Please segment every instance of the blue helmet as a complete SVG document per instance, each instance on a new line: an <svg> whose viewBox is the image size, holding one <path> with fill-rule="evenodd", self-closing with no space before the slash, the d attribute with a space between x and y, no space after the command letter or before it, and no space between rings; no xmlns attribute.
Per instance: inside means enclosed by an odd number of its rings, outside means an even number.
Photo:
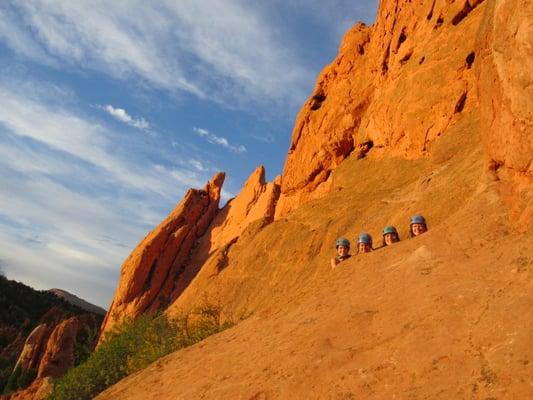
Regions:
<svg viewBox="0 0 533 400"><path fill-rule="evenodd" d="M350 243L348 239L342 237L337 239L335 245L336 248L340 246L348 247L348 248L350 247Z"/></svg>
<svg viewBox="0 0 533 400"><path fill-rule="evenodd" d="M372 244L372 238L370 234L366 233L361 233L358 238L358 243L363 243L367 244L371 246Z"/></svg>
<svg viewBox="0 0 533 400"><path fill-rule="evenodd" d="M383 229L383 235L388 234L394 234L398 235L398 233L395 227L391 225L387 226Z"/></svg>
<svg viewBox="0 0 533 400"><path fill-rule="evenodd" d="M426 221L424 217L420 215L416 215L412 217L411 217L410 221L410 225L417 224L421 224L426 225Z"/></svg>

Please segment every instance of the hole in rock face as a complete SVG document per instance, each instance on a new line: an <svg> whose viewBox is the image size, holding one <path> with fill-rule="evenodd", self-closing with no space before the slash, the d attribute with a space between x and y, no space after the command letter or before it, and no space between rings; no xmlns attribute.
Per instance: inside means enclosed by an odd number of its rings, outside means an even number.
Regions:
<svg viewBox="0 0 533 400"><path fill-rule="evenodd" d="M474 63L475 57L475 52L470 52L466 58L466 63L467 69L470 69L473 63Z"/></svg>
<svg viewBox="0 0 533 400"><path fill-rule="evenodd" d="M433 15L435 5L436 1L437 0L433 0L433 2L429 13L426 18L427 18L428 21L430 21Z"/></svg>
<svg viewBox="0 0 533 400"><path fill-rule="evenodd" d="M406 32L406 28L404 27L402 30L398 39L398 42L396 48L396 52L400 47L403 42L404 43L407 38Z"/></svg>
<svg viewBox="0 0 533 400"><path fill-rule="evenodd" d="M158 260L157 258L155 259L154 259L150 267L150 269L146 279L143 285L143 292L145 292L150 288L152 284L152 280L154 275Z"/></svg>
<svg viewBox="0 0 533 400"><path fill-rule="evenodd" d="M365 47L359 44L358 47L358 52L360 55L364 55L365 51L364 48Z"/></svg>
<svg viewBox="0 0 533 400"><path fill-rule="evenodd" d="M419 61L419 65L423 64L425 60L425 56L423 56Z"/></svg>
<svg viewBox="0 0 533 400"><path fill-rule="evenodd" d="M371 150L374 145L372 140L369 140L358 144L356 148L356 159L361 159L365 157L367 153Z"/></svg>
<svg viewBox="0 0 533 400"><path fill-rule="evenodd" d="M435 24L434 29L438 29L444 22L444 20L442 16L439 16Z"/></svg>
<svg viewBox="0 0 533 400"><path fill-rule="evenodd" d="M321 91L320 91L314 95L311 100L311 104L310 108L314 111L319 109L321 106L322 102L326 99L326 95Z"/></svg>
<svg viewBox="0 0 533 400"><path fill-rule="evenodd" d="M402 57L400 61L400 62L402 65L406 63L411 57L413 53L413 51L410 51Z"/></svg>
<svg viewBox="0 0 533 400"><path fill-rule="evenodd" d="M467 92L465 91L460 97L456 103L454 113L459 113L463 111L466 102L467 96Z"/></svg>

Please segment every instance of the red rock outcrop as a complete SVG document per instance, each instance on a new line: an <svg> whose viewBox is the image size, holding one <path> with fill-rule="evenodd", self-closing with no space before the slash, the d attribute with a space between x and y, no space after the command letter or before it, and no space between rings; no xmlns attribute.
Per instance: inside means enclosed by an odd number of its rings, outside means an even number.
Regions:
<svg viewBox="0 0 533 400"><path fill-rule="evenodd" d="M68 369L74 365L74 348L76 341L76 336L80 327L80 322L78 317L73 317L64 321L57 325L51 334L47 344L38 369L37 378L51 377L56 378L62 376Z"/></svg>
<svg viewBox="0 0 533 400"><path fill-rule="evenodd" d="M279 178L269 183L265 183L265 170L263 166L259 166L250 176L237 196L226 204L217 215L214 220L210 232L210 248L215 249L230 242L239 236L246 227L251 223L259 219L264 218L273 219L275 211L275 207L279 196Z"/></svg>
<svg viewBox="0 0 533 400"><path fill-rule="evenodd" d="M17 361L16 366L19 366L23 369L27 370L35 368L38 368L40 362L47 345L48 339L51 333L51 329L45 324L40 324L29 335L26 340L22 351Z"/></svg>
<svg viewBox="0 0 533 400"><path fill-rule="evenodd" d="M101 340L108 331L116 324L128 316L133 318L147 311L154 311L169 304L172 300L177 279L182 275L197 241L206 231L218 211L221 188L225 177L224 173L217 173L203 190L190 189L182 200L165 220L142 240L122 265L120 280L112 303L102 326Z"/></svg>
<svg viewBox="0 0 533 400"><path fill-rule="evenodd" d="M371 28L359 23L346 33L335 60L320 73L314 92L298 114L282 176L281 194L276 211L276 220L308 200L323 196L331 187L330 174L337 165L359 147L367 147L366 151L359 152L359 157L371 150L373 156L399 156L411 159L425 156L431 151L431 143L456 121L459 114L476 105L475 76L472 67L476 60L476 34L483 16L483 1L452 1L440 0L422 1L401 0L380 3L376 22Z"/></svg>

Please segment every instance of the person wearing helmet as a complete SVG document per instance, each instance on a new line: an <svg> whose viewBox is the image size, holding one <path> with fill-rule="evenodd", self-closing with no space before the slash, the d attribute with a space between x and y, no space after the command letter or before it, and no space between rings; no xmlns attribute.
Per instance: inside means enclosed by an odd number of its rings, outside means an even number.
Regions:
<svg viewBox="0 0 533 400"><path fill-rule="evenodd" d="M350 243L348 239L344 238L340 238L338 239L337 239L335 244L336 252L337 253L335 257L331 259L330 264L331 262L331 267L334 268L341 262L348 258L350 258Z"/></svg>
<svg viewBox="0 0 533 400"><path fill-rule="evenodd" d="M420 215L416 215L410 218L410 237L413 237L418 236L422 234L427 231L427 226L426 221L424 217Z"/></svg>
<svg viewBox="0 0 533 400"><path fill-rule="evenodd" d="M367 253L372 251L373 250L372 245L372 238L370 234L364 232L359 235L358 240L358 254L361 253Z"/></svg>
<svg viewBox="0 0 533 400"><path fill-rule="evenodd" d="M391 225L387 226L383 229L383 247L388 246L400 241L399 235L395 227Z"/></svg>

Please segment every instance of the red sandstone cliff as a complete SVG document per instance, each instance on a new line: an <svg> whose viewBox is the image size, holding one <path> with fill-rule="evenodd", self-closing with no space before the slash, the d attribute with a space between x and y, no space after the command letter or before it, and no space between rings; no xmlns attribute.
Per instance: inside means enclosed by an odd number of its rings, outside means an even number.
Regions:
<svg viewBox="0 0 533 400"><path fill-rule="evenodd" d="M359 23L346 33L335 60L320 73L314 92L298 115L282 177L281 194L275 218L283 216L310 199L323 196L330 188L330 174L340 162L356 150L362 150L357 156L362 157L370 148L374 157L399 156L411 159L427 156L430 151L431 143L456 122L458 115L477 105L476 78L473 67L477 62L477 33L484 16L483 8L478 6L484 1L419 1L401 0L393 2L381 2L375 24L371 28Z"/></svg>
<svg viewBox="0 0 533 400"><path fill-rule="evenodd" d="M239 195L215 215L177 280L179 289L168 314L172 315L197 304L207 295L220 300L230 312L256 312L255 317L207 344L177 353L105 393L101 398L143 398L148 392L163 399L185 393L192 397L221 398L225 397L276 398L320 396L392 398L396 397L459 398L522 397L532 393L526 381L531 372L531 339L522 319L531 321L531 277L525 265L531 265L532 180L533 70L524 66L533 65L533 5L523 0L402 0L381 3L374 26L356 25L346 33L335 60L321 72L314 91L298 115L281 179L266 184L262 168L252 173ZM429 234L347 263L347 268L331 278L327 264L335 236L345 232L354 235L363 228L379 236L381 227L391 223L401 227L400 237L407 238L406 219L421 209L432 223ZM178 383L175 387L154 387L163 378Z"/></svg>
<svg viewBox="0 0 533 400"><path fill-rule="evenodd" d="M218 210L221 189L224 178L224 173L217 173L203 190L189 189L184 198L164 221L143 239L122 265L119 284L114 298L102 326L102 335L111 329L118 322L127 317L135 317L146 311L155 311L171 303L174 293L176 281L183 272L191 255L191 251L195 246L197 241L205 232Z"/></svg>
<svg viewBox="0 0 533 400"><path fill-rule="evenodd" d="M64 314L57 308L53 308L40 319L46 321L37 326L26 339L15 366L25 370L35 369L37 373L36 379L27 388L14 392L4 398L13 400L17 399L42 400L47 398L51 390L50 378L57 378L63 375L75 364L75 348L78 339L78 335L82 329L96 329L96 321L93 315L81 315L65 319ZM94 347L94 338L92 343L77 343L83 346Z"/></svg>
<svg viewBox="0 0 533 400"><path fill-rule="evenodd" d="M422 1L400 0L395 2L381 2L375 25L357 24L345 34L335 60L320 73L314 91L298 115L282 176L271 183L264 183L264 169L260 167L252 173L239 195L218 211L218 194L211 199L210 191L220 191L220 187L210 183L203 192L191 190L166 220L140 243L123 265L119 287L103 327L104 333L120 318L168 306L184 292L208 260L211 251L220 249L209 262L215 267L224 262L225 252L251 223L264 218L268 222L285 216L310 200L325 197L333 187L332 172L348 157L377 159L396 157L412 160L430 158L436 140L454 129L463 114L475 115L482 128L472 127L485 145L485 159L487 164L507 186L501 185L501 194L508 199L512 217L516 217L524 227L531 218L531 156L533 152L531 138L532 117L531 74L522 67L531 63L531 24L526 23L531 14L531 4L520 0L490 1L477 0L459 1L432 0ZM502 25L501 34L495 30ZM196 227L202 217L201 228Z"/></svg>

